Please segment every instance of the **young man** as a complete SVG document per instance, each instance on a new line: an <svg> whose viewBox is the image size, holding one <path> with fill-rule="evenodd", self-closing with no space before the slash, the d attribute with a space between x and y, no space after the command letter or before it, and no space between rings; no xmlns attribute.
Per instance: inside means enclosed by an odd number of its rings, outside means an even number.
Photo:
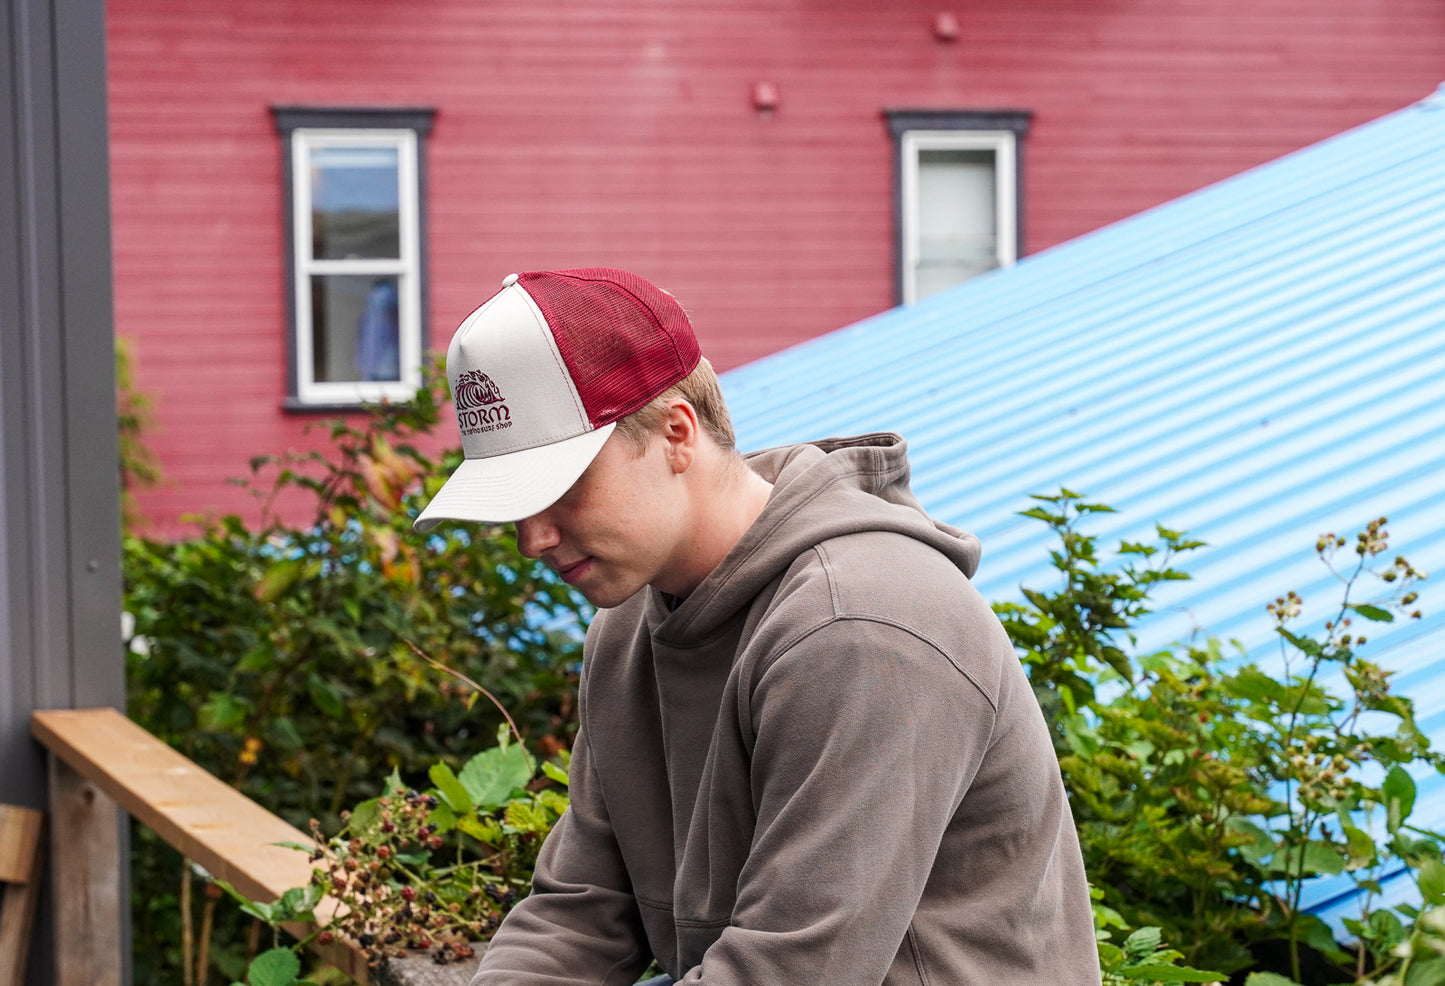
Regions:
<svg viewBox="0 0 1445 986"><path fill-rule="evenodd" d="M1100 982L1081 854L1045 723L1008 638L969 580L980 554L975 537L927 518L910 492L904 440L884 433L739 455L716 380L676 299L631 273L590 269L515 275L459 328L447 358L466 459L416 521L515 522L521 552L540 558L600 609L588 630L581 684L581 724L572 759L571 806L542 849L531 894L508 916L484 956L473 985L631 984L654 958L671 978L704 984L791 986L813 983L1051 986Z"/></svg>

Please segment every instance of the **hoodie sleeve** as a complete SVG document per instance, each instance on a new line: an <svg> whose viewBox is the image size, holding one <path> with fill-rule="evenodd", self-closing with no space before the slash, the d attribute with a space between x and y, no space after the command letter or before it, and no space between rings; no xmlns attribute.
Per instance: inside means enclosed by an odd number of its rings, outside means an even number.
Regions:
<svg viewBox="0 0 1445 986"><path fill-rule="evenodd" d="M580 983L617 986L633 983L650 960L631 887L598 789L585 736L579 732L571 761L570 805L544 843L534 872L533 891L510 912L486 949L471 986L557 986Z"/></svg>
<svg viewBox="0 0 1445 986"><path fill-rule="evenodd" d="M741 876L731 924L684 978L689 983L749 986L772 983L881 983L904 945L946 832L988 749L996 718L992 700L936 646L911 631L876 619L833 619L804 636L765 667L751 696L753 799L757 814L755 837Z"/></svg>

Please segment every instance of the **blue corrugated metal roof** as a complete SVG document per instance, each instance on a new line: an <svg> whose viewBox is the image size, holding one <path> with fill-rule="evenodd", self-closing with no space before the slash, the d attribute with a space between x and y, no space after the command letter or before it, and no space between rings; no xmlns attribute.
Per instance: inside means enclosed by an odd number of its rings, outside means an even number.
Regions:
<svg viewBox="0 0 1445 986"><path fill-rule="evenodd" d="M978 533L985 551L976 583L991 600L1017 598L1019 586L1053 587L1047 530L1016 513L1063 485L1117 508L1090 527L1109 546L1122 538L1150 540L1156 521L1210 542L1183 562L1194 578L1160 592L1161 610L1140 627L1140 648L1157 648L1201 630L1238 641L1260 656L1276 640L1264 606L1291 588L1306 598L1305 616L1324 620L1339 600L1338 585L1313 555L1314 539L1325 530L1349 536L1377 516L1388 516L1392 546L1418 567L1445 575L1445 91L1406 109L959 286L911 307L895 309L727 373L722 380L744 448L866 431L897 430L910 441L917 495L935 516ZM1371 626L1367 657L1398 672L1395 689L1415 700L1420 723L1439 748L1445 740L1445 592L1426 581L1421 594L1424 620ZM1431 827L1445 830L1445 782L1423 777L1417 810Z"/></svg>

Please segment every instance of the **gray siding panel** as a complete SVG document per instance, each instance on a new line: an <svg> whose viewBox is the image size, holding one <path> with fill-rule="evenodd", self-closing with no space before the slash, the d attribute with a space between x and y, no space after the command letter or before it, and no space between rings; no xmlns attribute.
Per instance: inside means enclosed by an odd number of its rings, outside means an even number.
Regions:
<svg viewBox="0 0 1445 986"><path fill-rule="evenodd" d="M46 800L44 758L27 730L30 711L38 707L124 706L124 673L119 623L121 589L110 238L103 0L11 0L0 15L0 363L0 801L43 807ZM51 979L49 910L43 904L27 977L31 984Z"/></svg>

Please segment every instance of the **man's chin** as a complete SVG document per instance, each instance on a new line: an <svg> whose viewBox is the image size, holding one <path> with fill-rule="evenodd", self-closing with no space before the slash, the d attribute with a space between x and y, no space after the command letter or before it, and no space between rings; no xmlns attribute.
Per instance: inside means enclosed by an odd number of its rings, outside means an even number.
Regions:
<svg viewBox="0 0 1445 986"><path fill-rule="evenodd" d="M642 586L633 587L621 586L615 584L599 585L590 585L583 583L571 587L580 594L593 606L600 609L612 608L620 605L635 594Z"/></svg>

